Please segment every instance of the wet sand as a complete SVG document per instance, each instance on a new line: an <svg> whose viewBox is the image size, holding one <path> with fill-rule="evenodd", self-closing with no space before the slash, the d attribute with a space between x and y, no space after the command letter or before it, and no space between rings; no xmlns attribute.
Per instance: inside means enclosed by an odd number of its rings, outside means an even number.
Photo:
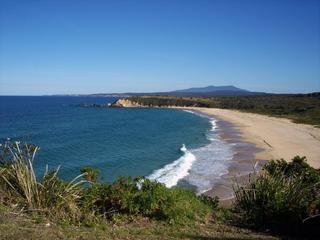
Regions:
<svg viewBox="0 0 320 240"><path fill-rule="evenodd" d="M248 179L250 174L261 169L266 160L262 159L258 159L254 156L259 152L264 150L255 146L255 144L246 141L242 138L240 129L235 125L216 116L210 115L197 110L192 108L192 111L208 117L209 118L214 117L216 120L218 134L222 140L228 143L233 145L232 147L235 153L232 160L230 167L228 169L228 173L222 176L215 184L212 189L204 193L209 196L218 196L220 200L220 206L229 206L234 198L233 186L236 182L240 184L246 182Z"/></svg>
<svg viewBox="0 0 320 240"><path fill-rule="evenodd" d="M211 108L189 108L187 109L200 112L223 120L231 123L236 126L244 140L253 144L263 150L256 153L255 156L258 159L262 159L266 160L282 158L289 162L295 155L306 156L309 164L315 168L320 168L320 128L305 124L298 124L294 123L288 119L271 117L263 115L250 113L246 113L234 110L219 109Z"/></svg>
<svg viewBox="0 0 320 240"><path fill-rule="evenodd" d="M259 171L265 162L271 159L276 159L283 158L288 161L297 155L306 156L310 165L316 168L320 168L320 129L309 125L292 123L290 120L271 117L261 115L230 110L205 108L189 108L187 109L217 119L217 124L220 137L225 141L234 145L235 153L228 173L221 178L212 189L204 194L212 196L217 196L220 198L222 207L230 205L233 199L233 186L235 182L242 183L247 182L250 176L255 170Z"/></svg>

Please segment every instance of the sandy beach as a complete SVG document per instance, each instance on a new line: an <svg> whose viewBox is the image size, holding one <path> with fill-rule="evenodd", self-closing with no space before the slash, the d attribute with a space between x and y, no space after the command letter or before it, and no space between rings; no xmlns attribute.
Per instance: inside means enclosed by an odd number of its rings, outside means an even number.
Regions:
<svg viewBox="0 0 320 240"><path fill-rule="evenodd" d="M258 163L258 168L262 166L268 160L282 158L289 162L295 155L306 156L309 164L315 168L320 168L320 129L307 124L297 124L287 119L271 117L264 115L250 113L246 113L234 110L207 108L190 107L183 108L209 116L213 117L218 120L217 124L220 130L219 135L227 142L240 144L236 149L236 153L233 158L233 162L229 168L229 172L216 182L212 189L204 194L211 196L218 196L220 200L220 206L230 206L234 198L233 187L236 180L239 184L247 182L249 175L254 171L254 166Z"/></svg>
<svg viewBox="0 0 320 240"><path fill-rule="evenodd" d="M287 119L271 117L263 115L243 112L233 110L206 108L190 108L188 109L198 111L204 114L219 118L232 123L238 128L241 135L244 140L254 144L259 148L263 150L255 153L255 158L266 160L282 158L289 161L296 155L306 156L309 164L316 168L320 168L320 129L310 125L302 124L297 124Z"/></svg>

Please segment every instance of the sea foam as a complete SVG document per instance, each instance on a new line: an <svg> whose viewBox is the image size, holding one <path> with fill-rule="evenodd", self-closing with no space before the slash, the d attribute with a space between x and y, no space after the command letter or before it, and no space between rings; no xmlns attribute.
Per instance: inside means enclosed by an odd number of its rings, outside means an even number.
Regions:
<svg viewBox="0 0 320 240"><path fill-rule="evenodd" d="M205 146L195 149L190 151L196 156L197 160L193 165L189 172L189 175L185 179L188 183L196 187L197 191L199 194L207 191L211 189L217 182L222 176L228 174L228 169L231 161L233 157L233 153L232 146L226 142L222 140L219 136L217 123L215 118L210 118L211 128L207 133L207 137L210 143Z"/></svg>
<svg viewBox="0 0 320 240"><path fill-rule="evenodd" d="M228 173L228 168L232 159L233 155L232 145L229 144L220 139L217 131L218 129L216 119L212 118L209 119L211 126L207 134L207 139L211 142L203 147L188 150L184 144L180 150L184 153L180 158L173 162L164 166L164 167L153 172L148 178L165 184L168 187L172 187L178 184L179 180L183 179L189 184L195 186L198 194L200 194L211 189L222 176ZM184 111L204 117L204 115L187 110Z"/></svg>
<svg viewBox="0 0 320 240"><path fill-rule="evenodd" d="M183 178L187 176L190 169L191 169L192 165L196 160L196 159L195 155L190 152L186 147L184 143L180 149L180 151L184 153L183 154L180 158L171 163L166 165L162 168L155 171L150 175L147 177L151 180L154 180L158 182L163 183L169 188L174 186L177 185L178 181Z"/></svg>

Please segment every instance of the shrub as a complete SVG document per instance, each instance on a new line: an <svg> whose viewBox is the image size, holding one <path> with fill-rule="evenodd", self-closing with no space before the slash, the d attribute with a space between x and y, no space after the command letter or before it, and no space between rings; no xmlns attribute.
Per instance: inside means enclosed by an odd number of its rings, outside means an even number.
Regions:
<svg viewBox="0 0 320 240"><path fill-rule="evenodd" d="M81 169L80 170L81 174L84 174L84 177L87 181L92 182L97 182L100 172L100 170L98 169L87 166L88 167L85 167Z"/></svg>
<svg viewBox="0 0 320 240"><path fill-rule="evenodd" d="M86 206L97 214L109 217L116 213L132 215L141 215L161 220L165 220L169 222L176 222L180 223L202 219L202 220L210 215L212 208L198 197L192 192L187 190L177 188L169 189L165 187L165 185L145 179L138 178L134 179L122 177L112 184L96 184L87 189L84 202Z"/></svg>
<svg viewBox="0 0 320 240"><path fill-rule="evenodd" d="M272 161L266 164L262 173L255 176L249 180L248 184L244 186L235 185L235 207L240 213L243 219L248 223L252 224L257 227L266 227L274 230L292 232L292 231L301 232L303 225L303 220L318 213L319 209L320 185L320 172L312 168L306 163L305 158L295 157L292 162L288 163L283 160Z"/></svg>
<svg viewBox="0 0 320 240"><path fill-rule="evenodd" d="M290 163L289 163L283 159L277 160L272 161L264 166L264 168L269 174L274 175L280 173L287 177L302 177L304 182L306 185L313 184L320 182L320 174L319 170L312 168L306 161L306 157L303 157L298 156L294 157Z"/></svg>

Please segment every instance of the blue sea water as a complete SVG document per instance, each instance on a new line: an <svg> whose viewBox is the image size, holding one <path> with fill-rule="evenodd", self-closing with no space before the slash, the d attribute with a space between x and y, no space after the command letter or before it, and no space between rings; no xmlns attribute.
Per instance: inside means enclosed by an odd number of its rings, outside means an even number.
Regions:
<svg viewBox="0 0 320 240"><path fill-rule="evenodd" d="M169 187L181 184L187 184L196 188L198 192L202 192L210 188L221 175L226 173L232 154L231 146L219 139L214 119L210 119L185 111L170 109L133 109L111 108L83 108L76 105L83 103L101 103L114 102L116 98L88 97L68 97L62 96L44 97L0 96L0 138L2 142L9 138L15 140L26 141L40 146L40 151L35 162L36 171L41 173L47 164L50 168L55 168L61 165L60 176L68 180L79 174L79 170L86 165L101 169L101 180L111 182L120 176L145 176L164 183Z"/></svg>

